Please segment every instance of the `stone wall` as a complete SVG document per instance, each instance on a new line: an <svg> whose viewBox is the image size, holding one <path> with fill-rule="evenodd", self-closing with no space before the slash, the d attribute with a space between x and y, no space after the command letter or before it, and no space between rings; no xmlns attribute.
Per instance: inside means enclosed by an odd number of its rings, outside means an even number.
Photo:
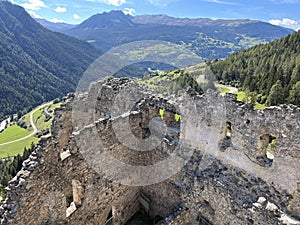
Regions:
<svg viewBox="0 0 300 225"><path fill-rule="evenodd" d="M69 95L64 104L55 111L55 116L52 126L52 137L41 141L20 172L10 183L8 190L8 197L0 210L1 224L105 224L111 213L115 224L125 224L137 211L144 210L153 218L164 218L159 224L290 224L300 224L295 220L300 218L300 196L299 173L300 169L299 148L300 109L291 105L268 108L262 111L255 110L251 105L242 105L231 95L223 96L209 92L202 96L188 96L187 99L158 96L127 79L110 79L93 84L88 95L79 96ZM192 152L191 156L181 171L157 183L145 186L133 186L121 184L114 178L119 177L123 183L130 182L132 175L129 171L122 171L117 162L138 166L151 166L167 158L179 149L177 156L183 158L187 156L183 153ZM131 145L139 147L138 140L149 138L153 133L164 140L150 151L135 151ZM265 137L271 137L277 140L272 159L266 154L270 145ZM151 179L144 174L136 175L141 181ZM149 208L142 204L141 198L147 198ZM151 122L158 122L165 125L151 127ZM160 109L164 110L163 123L160 119ZM180 123L174 119L176 114L181 116ZM106 158L107 153L114 157L111 161ZM122 133L132 136L133 140L127 136L121 137ZM127 139L138 143L126 143Z"/></svg>

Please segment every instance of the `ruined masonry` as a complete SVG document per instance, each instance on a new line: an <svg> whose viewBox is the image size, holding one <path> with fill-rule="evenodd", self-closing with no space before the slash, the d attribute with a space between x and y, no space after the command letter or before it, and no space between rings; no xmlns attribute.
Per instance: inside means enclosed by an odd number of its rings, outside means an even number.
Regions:
<svg viewBox="0 0 300 225"><path fill-rule="evenodd" d="M56 109L52 127L52 136L41 140L28 160L23 163L23 168L9 184L7 188L7 198L0 208L0 224L26 225L43 224L99 225L110 224L120 225L127 224L136 213L141 213L149 216L155 224L177 225L182 224L247 225L300 224L300 109L291 105L284 105L268 108L262 111L255 110L251 104L244 104L237 102L235 96L228 94L224 96L211 92L201 95L191 94L184 97L166 97L158 95L139 86L132 80L125 78L109 78L93 84L88 93L79 95L69 94L60 107ZM113 167L122 168L105 158L106 153L127 165L148 167L156 164L174 154L186 163L176 165L181 169L164 179L160 180L164 170L159 170L152 173L131 174L125 170L110 171ZM141 146L137 143L130 143L130 140L146 140L154 134L161 138L162 142L149 151L137 151L129 145ZM131 182L145 182L147 186L127 185ZM168 168L174 166L169 163L165 168L169 173ZM107 174L112 176L107 180ZM160 125L152 126L155 122Z"/></svg>

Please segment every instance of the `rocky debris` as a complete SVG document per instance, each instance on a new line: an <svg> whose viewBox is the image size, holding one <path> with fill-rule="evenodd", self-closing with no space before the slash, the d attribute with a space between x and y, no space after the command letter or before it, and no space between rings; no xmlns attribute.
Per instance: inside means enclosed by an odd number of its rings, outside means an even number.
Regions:
<svg viewBox="0 0 300 225"><path fill-rule="evenodd" d="M283 224L288 225L299 225L300 223L300 221L298 220L296 220L287 215L283 213L282 212L280 219L279 217L279 221Z"/></svg>
<svg viewBox="0 0 300 225"><path fill-rule="evenodd" d="M69 150L65 151L61 153L60 152L60 157L61 161L63 161L71 156L71 154Z"/></svg>
<svg viewBox="0 0 300 225"><path fill-rule="evenodd" d="M76 205L73 201L68 208L66 210L66 217L68 218L69 217L77 210Z"/></svg>
<svg viewBox="0 0 300 225"><path fill-rule="evenodd" d="M164 219L158 222L156 225L170 225L172 224L174 220L178 219L178 218L183 212L187 210L187 209L184 204L182 204L176 208L172 213L173 214L171 214Z"/></svg>
<svg viewBox="0 0 300 225"><path fill-rule="evenodd" d="M273 203L268 202L266 208L268 210L272 212L274 212L278 211L279 208Z"/></svg>
<svg viewBox="0 0 300 225"><path fill-rule="evenodd" d="M43 137L39 142L36 147L27 160L22 163L22 168L12 180L8 182L8 186L5 188L7 192L7 197L0 208L0 224L2 225L13 224L12 219L17 211L19 207L18 201L19 203L20 194L26 187L27 183L27 179L31 175L32 171L36 169L39 164L43 164L44 161L43 158L45 146L49 144L50 137Z"/></svg>
<svg viewBox="0 0 300 225"><path fill-rule="evenodd" d="M84 194L84 188L81 183L80 181L76 180L72 180L73 194L73 202L75 203L76 207L78 207L82 205L82 201Z"/></svg>
<svg viewBox="0 0 300 225"><path fill-rule="evenodd" d="M265 197L259 197L258 201L252 204L256 208L252 208L252 210L256 210L257 209L262 210L264 209L268 211L274 215L274 218L278 218L278 222L281 224L289 225L300 224L300 221L297 220L291 217L285 213L275 204L268 201L267 200Z"/></svg>
<svg viewBox="0 0 300 225"><path fill-rule="evenodd" d="M257 201L257 203L261 204L262 206L266 205L267 201L268 200L264 197L259 197Z"/></svg>

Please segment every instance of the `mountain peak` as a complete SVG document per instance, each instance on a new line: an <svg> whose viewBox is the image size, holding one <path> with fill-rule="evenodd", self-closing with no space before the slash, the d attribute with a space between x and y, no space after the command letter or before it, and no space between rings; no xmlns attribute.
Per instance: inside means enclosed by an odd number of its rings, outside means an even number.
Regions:
<svg viewBox="0 0 300 225"><path fill-rule="evenodd" d="M125 16L124 12L121 10L112 10L108 12L104 12L102 13L103 15L107 14L114 15Z"/></svg>
<svg viewBox="0 0 300 225"><path fill-rule="evenodd" d="M76 27L75 29L79 28L80 29L90 30L103 29L107 29L113 27L129 27L133 26L132 20L132 16L128 15L125 15L122 11L118 10L112 10L112 11L94 15Z"/></svg>

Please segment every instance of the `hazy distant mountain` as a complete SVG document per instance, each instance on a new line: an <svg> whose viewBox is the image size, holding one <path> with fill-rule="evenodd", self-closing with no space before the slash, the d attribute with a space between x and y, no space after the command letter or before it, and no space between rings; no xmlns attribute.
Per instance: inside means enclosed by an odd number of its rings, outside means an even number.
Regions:
<svg viewBox="0 0 300 225"><path fill-rule="evenodd" d="M63 34L53 32L46 29L29 16L29 14L20 6L14 5L7 1L0 1L0 99L0 118L5 115L17 112L26 108L29 108L48 100L63 96L67 93L74 90L81 76L86 69L101 53L101 52L89 44Z"/></svg>
<svg viewBox="0 0 300 225"><path fill-rule="evenodd" d="M122 11L112 11L108 13L104 12L103 14L97 14L92 16L80 24L75 27L76 30L88 30L107 29L120 29L124 28L133 27L136 25L131 21L133 17L129 15L125 15Z"/></svg>
<svg viewBox="0 0 300 225"><path fill-rule="evenodd" d="M48 29L52 31L58 32L62 32L73 28L77 25L75 25L64 23L57 23L51 22L47 20L43 19L35 18L36 21Z"/></svg>
<svg viewBox="0 0 300 225"><path fill-rule="evenodd" d="M221 19L215 20L207 18L178 18L172 17L162 14L158 15L140 15L133 17L132 21L135 23L144 24L159 24L175 26L196 26L200 27L207 26L231 26L244 24L255 23L259 21L243 19L245 20L223 20Z"/></svg>
<svg viewBox="0 0 300 225"><path fill-rule="evenodd" d="M204 58L220 58L227 57L230 53L253 46L257 44L264 43L283 37L293 32L293 30L269 24L264 22L253 20L223 20L201 19L175 18L164 15L146 15L131 17L133 16L125 15L120 11L112 11L108 13L98 14L94 15L79 25L72 29L65 31L65 33L83 40L91 42L95 46L106 51L113 47L130 42L144 40L161 40L183 45L188 47L188 48Z"/></svg>

